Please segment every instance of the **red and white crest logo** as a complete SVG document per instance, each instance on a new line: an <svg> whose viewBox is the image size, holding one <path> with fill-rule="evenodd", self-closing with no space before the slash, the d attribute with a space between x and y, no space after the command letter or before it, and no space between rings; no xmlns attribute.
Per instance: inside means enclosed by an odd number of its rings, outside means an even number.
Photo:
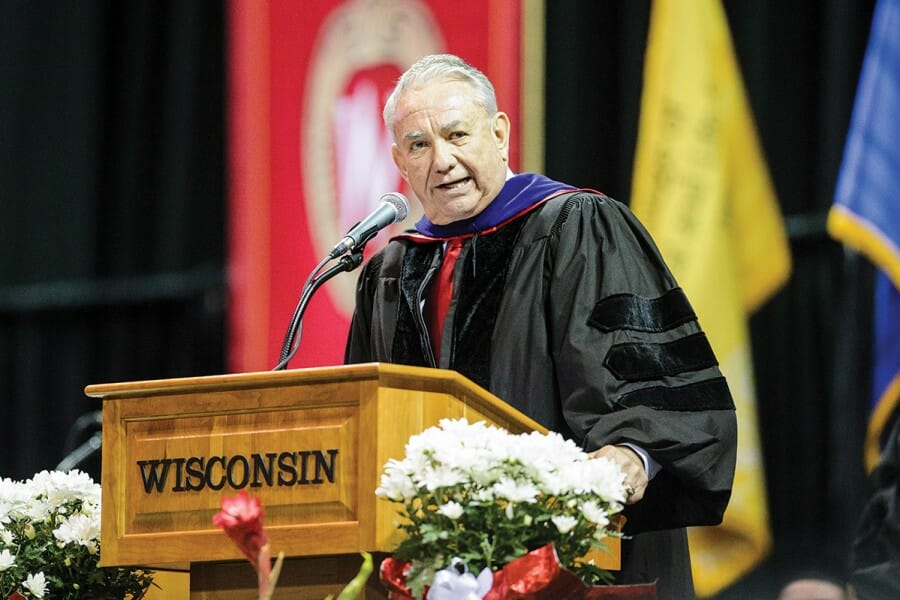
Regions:
<svg viewBox="0 0 900 600"><path fill-rule="evenodd" d="M384 103L400 73L422 56L443 51L444 45L438 26L428 7L417 0L352 0L337 8L323 24L311 60L301 124L301 155L304 191L313 242L318 254L324 256L349 228L374 210L383 194L394 191L408 193L391 157L392 136L384 125L381 116ZM329 286L333 303L347 316L353 311L353 277L338 277ZM367 244L366 255L378 250L389 236L383 233ZM421 208L412 205L407 224L421 217ZM394 232L406 226L395 225Z"/></svg>

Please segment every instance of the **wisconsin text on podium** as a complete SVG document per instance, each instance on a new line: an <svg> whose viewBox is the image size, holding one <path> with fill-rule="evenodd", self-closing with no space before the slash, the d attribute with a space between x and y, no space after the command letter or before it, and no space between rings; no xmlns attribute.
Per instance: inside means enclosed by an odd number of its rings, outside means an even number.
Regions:
<svg viewBox="0 0 900 600"><path fill-rule="evenodd" d="M154 459L136 461L146 494L160 493L167 489L173 492L199 491L205 489L220 490L227 486L231 488L289 486L334 483L336 459L339 453L337 448L322 450L312 450L253 453L248 456L241 455L204 457L198 456Z"/></svg>

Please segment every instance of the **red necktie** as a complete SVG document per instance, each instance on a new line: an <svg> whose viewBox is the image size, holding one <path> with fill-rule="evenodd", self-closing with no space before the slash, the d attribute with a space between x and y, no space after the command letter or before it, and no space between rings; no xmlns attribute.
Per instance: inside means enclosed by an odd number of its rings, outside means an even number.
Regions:
<svg viewBox="0 0 900 600"><path fill-rule="evenodd" d="M453 268L462 248L464 238L451 238L446 242L445 252L441 266L437 275L430 287L428 300L426 304L426 321L428 325L431 342L436 362L439 363L443 324L449 306L453 291Z"/></svg>

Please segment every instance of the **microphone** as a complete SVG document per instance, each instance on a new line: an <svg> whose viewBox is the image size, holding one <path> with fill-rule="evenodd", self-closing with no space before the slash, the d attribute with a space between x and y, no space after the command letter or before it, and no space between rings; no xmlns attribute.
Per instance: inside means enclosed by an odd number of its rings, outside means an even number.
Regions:
<svg viewBox="0 0 900 600"><path fill-rule="evenodd" d="M349 251L362 246L381 230L390 225L404 220L407 216L409 211L407 198L399 193L392 192L383 195L380 199L381 203L371 214L351 228L344 237L329 254L329 258L335 258Z"/></svg>

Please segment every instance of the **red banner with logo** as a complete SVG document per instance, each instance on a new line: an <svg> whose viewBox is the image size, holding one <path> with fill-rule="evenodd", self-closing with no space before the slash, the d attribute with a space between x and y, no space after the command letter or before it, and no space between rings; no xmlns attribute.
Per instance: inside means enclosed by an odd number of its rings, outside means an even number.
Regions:
<svg viewBox="0 0 900 600"><path fill-rule="evenodd" d="M482 2L440 2L432 0L268 0L233 0L229 5L229 287L229 371L239 372L269 370L277 363L282 341L306 278L352 225L373 211L384 193L398 191L410 197L410 218L379 235L366 246L366 257L384 245L391 232L407 227L422 215L420 207L399 176L390 156L391 137L380 119L383 103L400 73L424 54L448 52L458 55L486 73L495 85L499 106L512 117L514 139L510 157L514 169L520 162L524 0L489 0ZM341 364L358 272L340 274L316 292L304 316L300 349L290 368Z"/></svg>

